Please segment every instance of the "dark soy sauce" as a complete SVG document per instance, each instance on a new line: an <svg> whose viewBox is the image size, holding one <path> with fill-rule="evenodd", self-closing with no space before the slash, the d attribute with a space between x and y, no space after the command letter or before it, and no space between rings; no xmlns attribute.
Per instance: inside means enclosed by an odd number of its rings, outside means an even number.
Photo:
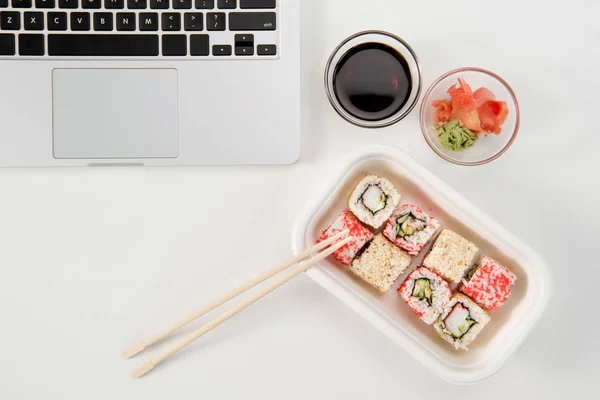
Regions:
<svg viewBox="0 0 600 400"><path fill-rule="evenodd" d="M404 57L391 47L380 43L365 43L350 49L341 59L336 68L333 81L335 93L338 101L347 112L362 120L371 121L377 121L386 119L398 112L407 101L412 89L412 81L409 67Z"/></svg>

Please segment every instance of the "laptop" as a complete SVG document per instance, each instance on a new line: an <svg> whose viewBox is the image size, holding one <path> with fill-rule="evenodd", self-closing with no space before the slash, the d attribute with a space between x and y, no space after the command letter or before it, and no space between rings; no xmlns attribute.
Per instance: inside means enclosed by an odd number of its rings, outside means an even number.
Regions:
<svg viewBox="0 0 600 400"><path fill-rule="evenodd" d="M301 146L300 89L299 0L0 0L0 166L169 165L268 165L293 163L299 156Z"/></svg>

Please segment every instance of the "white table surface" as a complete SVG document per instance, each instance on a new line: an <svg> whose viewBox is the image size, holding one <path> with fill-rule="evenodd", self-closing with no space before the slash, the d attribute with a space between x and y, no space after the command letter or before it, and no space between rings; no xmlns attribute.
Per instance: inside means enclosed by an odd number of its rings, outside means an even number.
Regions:
<svg viewBox="0 0 600 400"><path fill-rule="evenodd" d="M0 399L287 399L361 399L450 398L473 399L540 398L561 399L578 392L593 397L600 370L600 347L591 318L598 319L597 292L600 266L590 250L598 246L600 215L598 100L600 85L600 4L597 0L561 2L535 1L326 1L302 2L303 94L303 154L294 166L265 168L73 169L17 169L0 171ZM374 142L399 146L531 246L548 262L556 281L555 294L546 316L500 373L478 386L458 387L440 381L307 276L301 276L215 330L143 379L135 382L127 374L148 355L127 362L119 358L122 348L289 256L291 226L313 187L341 155ZM500 74L512 85L519 98L522 111L521 133L510 151L492 164L476 168L455 167L436 157L422 139L415 110L405 121L385 129L370 132L349 125L335 114L323 93L322 70L331 50L349 34L371 28L393 31L411 44L420 58L425 87L447 70L466 65L484 66Z"/></svg>

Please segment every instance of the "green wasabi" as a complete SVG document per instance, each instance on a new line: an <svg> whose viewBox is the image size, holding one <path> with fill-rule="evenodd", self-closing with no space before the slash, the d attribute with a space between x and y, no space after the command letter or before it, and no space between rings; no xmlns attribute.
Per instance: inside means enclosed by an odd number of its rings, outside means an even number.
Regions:
<svg viewBox="0 0 600 400"><path fill-rule="evenodd" d="M474 145L477 139L477 135L465 127L460 124L458 120L452 120L452 121L439 125L436 129L439 142L443 145L443 147L451 151L462 151Z"/></svg>

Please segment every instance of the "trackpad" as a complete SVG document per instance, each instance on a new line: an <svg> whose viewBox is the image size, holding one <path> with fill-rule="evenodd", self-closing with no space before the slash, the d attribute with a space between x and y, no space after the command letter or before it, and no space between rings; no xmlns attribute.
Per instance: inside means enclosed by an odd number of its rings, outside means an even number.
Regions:
<svg viewBox="0 0 600 400"><path fill-rule="evenodd" d="M53 74L53 154L55 158L65 159L150 158L174 158L178 156L178 91L177 70L173 69L54 69Z"/></svg>

